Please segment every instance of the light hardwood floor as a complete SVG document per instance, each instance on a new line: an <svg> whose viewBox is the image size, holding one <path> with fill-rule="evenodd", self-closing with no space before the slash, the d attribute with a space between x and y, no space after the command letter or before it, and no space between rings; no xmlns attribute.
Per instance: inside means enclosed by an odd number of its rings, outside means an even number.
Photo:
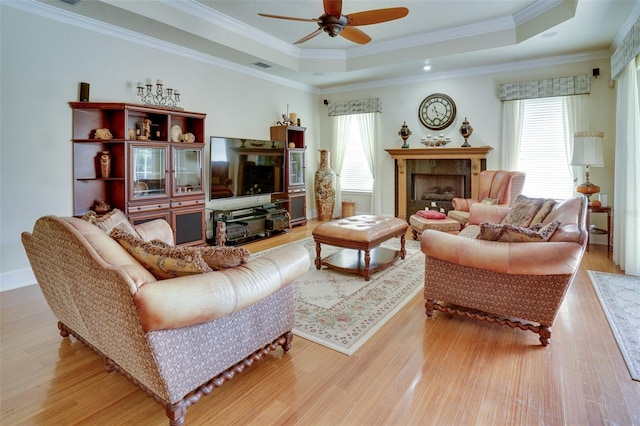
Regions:
<svg viewBox="0 0 640 426"><path fill-rule="evenodd" d="M280 348L187 410L185 425L290 425L640 425L640 382L632 381L586 272L592 270L619 273L602 246L593 246L583 259L582 265L553 328L551 345L543 348L533 333L437 313L433 319L426 319L420 293L353 355L347 356L295 336L291 352L284 356ZM36 285L1 293L1 425L168 425L163 408L121 375L105 373L100 358L78 341L60 338L54 318ZM312 222L306 226L294 228L293 232L247 246L253 252L308 236L316 223Z"/></svg>

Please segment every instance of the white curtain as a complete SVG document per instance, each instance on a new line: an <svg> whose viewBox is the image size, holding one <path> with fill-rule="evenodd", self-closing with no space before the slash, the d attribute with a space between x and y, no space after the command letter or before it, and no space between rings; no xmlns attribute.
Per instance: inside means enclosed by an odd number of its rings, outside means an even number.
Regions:
<svg viewBox="0 0 640 426"><path fill-rule="evenodd" d="M503 121L502 144L501 148L502 154L502 169L507 170L514 171L518 170L522 132L523 126L524 100L503 101Z"/></svg>
<svg viewBox="0 0 640 426"><path fill-rule="evenodd" d="M378 169L378 151L375 146L377 127L377 113L367 113L352 116L357 121L361 139L362 139L365 156L373 177L373 188L371 198L371 211L373 215L381 215L381 196L380 192L381 188L379 181L376 177L379 176Z"/></svg>
<svg viewBox="0 0 640 426"><path fill-rule="evenodd" d="M564 96L564 112L565 134L565 145L567 158L567 162L571 177L574 181L579 180L580 176L584 176L584 166L571 166L573 152L574 138L575 131L587 131L592 130L589 125L587 99L587 95L576 95L574 96Z"/></svg>
<svg viewBox="0 0 640 426"><path fill-rule="evenodd" d="M640 177L638 170L640 166L640 118L639 89L637 63L638 57L635 61L631 61L625 69L620 74L617 81L615 163L614 198L613 212L614 216L613 239L613 261L628 275L640 276L640 192L638 188Z"/></svg>
<svg viewBox="0 0 640 426"><path fill-rule="evenodd" d="M351 124L352 115L341 115L331 117L333 134L331 146L331 166L336 174L335 191L335 208L338 210L333 213L341 218L342 214L341 180L340 177L342 170L346 149L348 142L349 131Z"/></svg>

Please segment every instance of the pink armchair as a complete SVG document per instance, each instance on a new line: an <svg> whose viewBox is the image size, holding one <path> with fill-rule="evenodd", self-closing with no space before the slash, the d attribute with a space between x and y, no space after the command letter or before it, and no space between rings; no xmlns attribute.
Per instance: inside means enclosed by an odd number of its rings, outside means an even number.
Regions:
<svg viewBox="0 0 640 426"><path fill-rule="evenodd" d="M489 241L475 238L480 232L482 222L499 223L509 212L509 207L474 204L471 209L470 224L457 235L426 229L422 234L421 249L425 256L425 307L427 316L431 317L436 310L532 331L539 334L541 343L545 346L549 344L552 326L566 293L578 270L587 242L587 232L585 224L587 205L585 196L560 202L542 221L543 226L558 220L560 224L547 241L531 242L515 242Z"/></svg>
<svg viewBox="0 0 640 426"><path fill-rule="evenodd" d="M522 191L525 180L525 173L517 171L493 170L486 170L479 173L479 190L477 199L471 198L453 198L452 201L453 210L448 212L448 216L459 221L463 227L468 223L469 218L470 206L475 203L488 199L495 201L494 204L505 205L510 205Z"/></svg>

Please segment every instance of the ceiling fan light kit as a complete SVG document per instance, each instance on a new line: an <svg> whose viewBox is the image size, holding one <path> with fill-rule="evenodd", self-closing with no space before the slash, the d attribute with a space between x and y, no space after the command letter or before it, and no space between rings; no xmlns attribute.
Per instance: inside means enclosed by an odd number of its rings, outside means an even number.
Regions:
<svg viewBox="0 0 640 426"><path fill-rule="evenodd" d="M335 37L339 35L353 42L360 44L366 44L371 41L371 37L356 27L363 25L370 25L385 22L402 18L408 15L409 11L406 7L398 7L365 11L346 15L342 15L342 0L323 0L323 4L325 13L318 18L302 18L259 13L260 16L277 19L292 20L317 23L318 29L293 43L298 44L304 43L322 32L326 32L331 37Z"/></svg>

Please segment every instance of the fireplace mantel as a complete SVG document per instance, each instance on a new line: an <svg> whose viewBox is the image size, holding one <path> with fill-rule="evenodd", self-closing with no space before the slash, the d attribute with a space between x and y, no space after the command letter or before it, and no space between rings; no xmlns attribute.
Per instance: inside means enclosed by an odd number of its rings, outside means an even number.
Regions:
<svg viewBox="0 0 640 426"><path fill-rule="evenodd" d="M479 147L455 148L439 147L433 148L395 149L385 149L388 153L395 161L396 168L395 172L396 210L396 216L404 219L408 219L407 208L407 183L406 160L427 160L454 159L471 160L471 191L472 197L477 198L479 189L478 184L480 171L483 169L482 165L488 154L493 148L489 146L481 146Z"/></svg>

